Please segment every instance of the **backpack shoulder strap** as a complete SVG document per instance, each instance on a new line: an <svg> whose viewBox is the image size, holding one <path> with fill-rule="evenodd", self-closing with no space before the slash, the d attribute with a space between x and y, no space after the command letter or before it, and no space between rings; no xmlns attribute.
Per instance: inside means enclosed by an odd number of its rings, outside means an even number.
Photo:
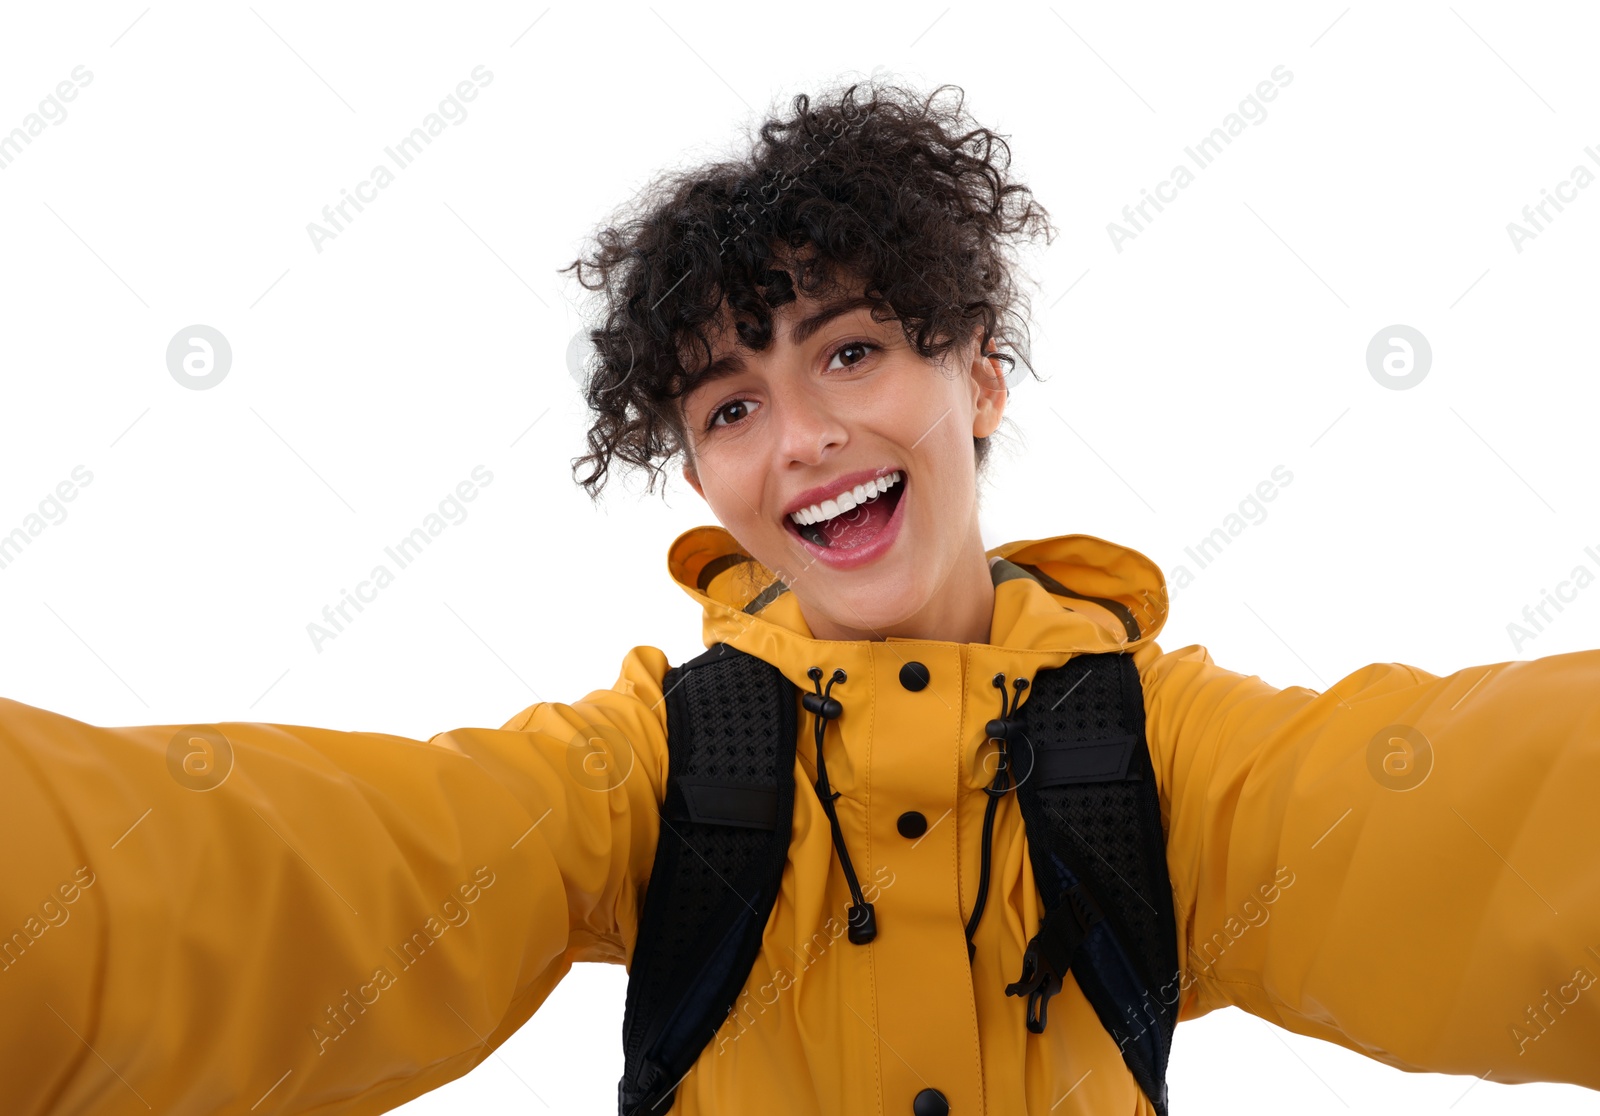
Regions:
<svg viewBox="0 0 1600 1116"><path fill-rule="evenodd" d="M1011 761L1032 864L1045 912L1038 932L1026 947L1022 978L1005 989L1008 995L1028 996L1028 1029L1043 1032L1047 1002L1070 970L1107 1031L1116 1039L1126 1064L1159 1115L1167 1112L1166 1070L1179 999L1176 927L1157 787L1146 738L1142 683L1129 652L1081 654L1059 668L1040 670L1019 713L1022 731L1010 734Z"/></svg>
<svg viewBox="0 0 1600 1116"><path fill-rule="evenodd" d="M619 1083L620 1116L660 1116L671 1107L677 1086L725 1020L751 971L781 883L792 831L797 690L774 666L723 643L666 674L662 684L667 706L669 764L659 836L630 967L623 1026L624 1073Z"/></svg>

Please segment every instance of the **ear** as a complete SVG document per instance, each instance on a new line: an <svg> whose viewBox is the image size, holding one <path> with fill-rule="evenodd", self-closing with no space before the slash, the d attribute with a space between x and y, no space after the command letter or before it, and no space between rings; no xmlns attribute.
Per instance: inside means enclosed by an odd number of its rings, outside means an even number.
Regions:
<svg viewBox="0 0 1600 1116"><path fill-rule="evenodd" d="M703 489L693 465L689 461L685 461L682 470L682 474L687 482L700 497L705 499Z"/></svg>
<svg viewBox="0 0 1600 1116"><path fill-rule="evenodd" d="M1004 377L1005 367L1003 362L992 356L984 356L982 343L974 343L974 354L970 368L974 406L973 437L986 438L995 432L1002 418L1008 393Z"/></svg>

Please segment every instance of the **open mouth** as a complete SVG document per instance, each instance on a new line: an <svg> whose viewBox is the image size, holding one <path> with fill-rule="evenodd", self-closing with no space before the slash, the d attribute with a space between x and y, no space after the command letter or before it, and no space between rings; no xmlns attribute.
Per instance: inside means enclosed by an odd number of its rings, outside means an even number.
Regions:
<svg viewBox="0 0 1600 1116"><path fill-rule="evenodd" d="M848 551L869 545L880 536L891 521L907 485L904 471L897 470L842 491L832 498L799 510L785 517L787 527L812 545L836 551Z"/></svg>

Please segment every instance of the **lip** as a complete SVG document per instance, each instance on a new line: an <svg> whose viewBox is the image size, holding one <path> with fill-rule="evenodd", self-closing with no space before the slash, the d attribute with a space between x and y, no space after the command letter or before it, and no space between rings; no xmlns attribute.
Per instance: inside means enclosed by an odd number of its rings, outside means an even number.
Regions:
<svg viewBox="0 0 1600 1116"><path fill-rule="evenodd" d="M815 504L819 505L825 500L832 499L844 490L853 488L866 482L890 475L897 471L905 472L898 466L886 466L873 469L861 470L839 476L826 484L815 487L799 494L785 509L782 517L786 520L793 513Z"/></svg>
<svg viewBox="0 0 1600 1116"><path fill-rule="evenodd" d="M908 489L902 493L887 524L871 542L861 546L843 550L820 546L805 538L786 513L784 520L785 529L815 561L835 570L850 570L871 563L883 555L896 541L904 516L904 509L907 502ZM892 469L869 471L840 477L832 489L817 488L803 494L804 503L796 504L796 510L837 494L848 480L850 486L897 471ZM908 483L903 469L901 486Z"/></svg>

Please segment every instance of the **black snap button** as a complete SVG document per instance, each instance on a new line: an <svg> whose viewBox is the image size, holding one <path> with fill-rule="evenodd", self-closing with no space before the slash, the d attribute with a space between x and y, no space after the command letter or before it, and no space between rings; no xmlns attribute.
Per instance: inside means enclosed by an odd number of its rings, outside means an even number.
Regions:
<svg viewBox="0 0 1600 1116"><path fill-rule="evenodd" d="M941 1092L933 1088L925 1088L917 1093L913 1101L913 1116L948 1116L950 1110L949 1103Z"/></svg>
<svg viewBox="0 0 1600 1116"><path fill-rule="evenodd" d="M925 817L921 812L913 810L906 812L899 816L897 823L898 833L907 838L918 838L927 831L927 822Z"/></svg>
<svg viewBox="0 0 1600 1116"><path fill-rule="evenodd" d="M915 692L920 691L928 685L931 677L927 667L919 662L912 661L903 665L899 673L899 680L902 686L909 691Z"/></svg>

